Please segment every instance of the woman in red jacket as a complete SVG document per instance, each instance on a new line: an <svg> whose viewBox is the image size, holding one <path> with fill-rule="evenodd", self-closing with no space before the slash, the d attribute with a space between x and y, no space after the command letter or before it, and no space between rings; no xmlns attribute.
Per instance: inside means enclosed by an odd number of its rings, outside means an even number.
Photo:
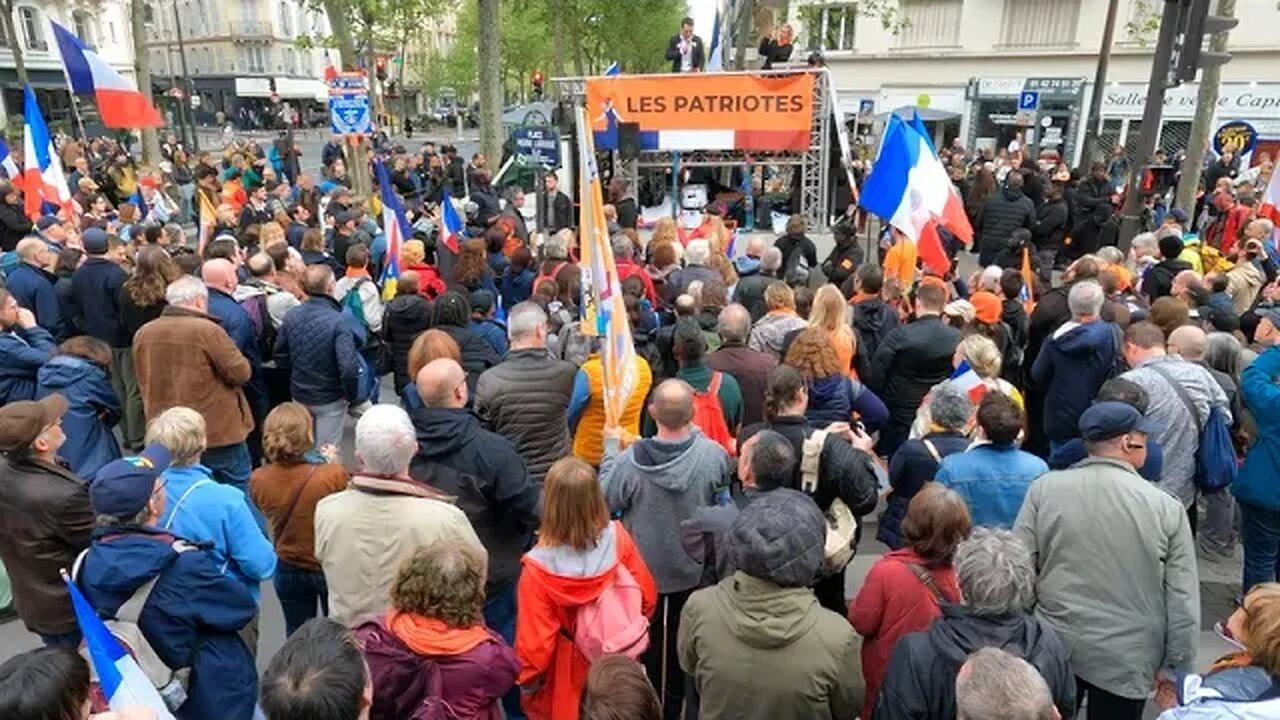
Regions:
<svg viewBox="0 0 1280 720"><path fill-rule="evenodd" d="M521 666L517 681L524 693L522 705L530 720L576 720L579 715L579 702L589 669L589 661L571 640L578 609L596 599L614 583L619 565L624 566L641 588L643 615L651 617L656 605L657 592L654 580L627 531L618 522L610 522L602 490L592 467L575 457L562 458L549 469L544 486L544 508L539 542L523 559L524 568L517 587L517 621L515 647Z"/></svg>
<svg viewBox="0 0 1280 720"><path fill-rule="evenodd" d="M894 645L903 635L926 629L940 613L940 604L960 602L960 591L952 560L956 547L969 533L971 521L966 502L953 491L930 481L911 500L901 529L907 547L886 554L872 566L861 589L849 608L849 619L856 631L864 637L861 655L866 691L861 718L871 718Z"/></svg>

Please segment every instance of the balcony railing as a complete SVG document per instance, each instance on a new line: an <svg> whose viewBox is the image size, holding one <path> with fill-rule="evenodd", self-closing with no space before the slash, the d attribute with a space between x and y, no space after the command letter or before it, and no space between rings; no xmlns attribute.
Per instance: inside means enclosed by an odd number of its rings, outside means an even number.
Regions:
<svg viewBox="0 0 1280 720"><path fill-rule="evenodd" d="M229 33L233 38L237 37L254 38L271 38L273 35L272 27L270 22L258 20L249 20L245 21L234 21L229 24Z"/></svg>

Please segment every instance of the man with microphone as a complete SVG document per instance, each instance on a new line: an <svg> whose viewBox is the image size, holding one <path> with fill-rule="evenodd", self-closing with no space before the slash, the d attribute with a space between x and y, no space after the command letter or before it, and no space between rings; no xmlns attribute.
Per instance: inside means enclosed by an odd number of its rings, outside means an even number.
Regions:
<svg viewBox="0 0 1280 720"><path fill-rule="evenodd" d="M681 22L681 32L671 38L665 58L672 62L672 73L679 73L700 72L704 70L706 59L703 40L693 33L694 20L686 16Z"/></svg>

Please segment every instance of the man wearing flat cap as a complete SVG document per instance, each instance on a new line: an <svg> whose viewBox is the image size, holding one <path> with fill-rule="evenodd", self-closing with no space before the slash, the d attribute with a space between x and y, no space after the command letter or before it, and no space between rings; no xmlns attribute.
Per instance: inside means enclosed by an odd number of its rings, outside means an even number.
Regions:
<svg viewBox="0 0 1280 720"><path fill-rule="evenodd" d="M1141 719L1147 695L1155 680L1164 680L1190 668L1195 659L1200 629L1199 588L1194 544L1187 515L1178 499L1142 478L1136 470L1145 463L1148 436L1161 431L1130 404L1105 400L1092 405L1080 415L1079 430L1089 456L1065 470L1047 473L1031 485L1013 529L1031 550L1037 573L1038 612L1057 630L1071 650L1071 663L1081 695L1086 695L1090 718Z"/></svg>
<svg viewBox="0 0 1280 720"><path fill-rule="evenodd" d="M37 402L27 401L10 402L0 408L0 557L11 578L15 608L28 630L41 636L46 645L77 646L81 635L59 570L69 566L79 552L89 545L94 519L89 503L88 484L59 462L56 456L65 439L60 422L68 407L65 399L55 392Z"/></svg>

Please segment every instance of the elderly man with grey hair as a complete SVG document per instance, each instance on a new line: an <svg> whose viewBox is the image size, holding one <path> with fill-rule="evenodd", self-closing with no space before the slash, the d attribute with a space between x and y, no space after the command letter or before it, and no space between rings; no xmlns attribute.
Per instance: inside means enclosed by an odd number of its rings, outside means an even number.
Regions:
<svg viewBox="0 0 1280 720"><path fill-rule="evenodd" d="M987 647L972 653L961 667L956 680L957 720L1061 720L1061 714L1055 706L1048 685L1036 669L1026 661L997 648Z"/></svg>
<svg viewBox="0 0 1280 720"><path fill-rule="evenodd" d="M1143 479L1136 470L1146 462L1148 434L1159 429L1130 404L1107 401L1094 404L1080 418L1079 425L1089 457L1065 470L1047 473L1031 485L1013 530L1028 545L1036 571L1037 612L1063 636L1071 650L1071 664L1080 694L1087 696L1088 720L1138 720L1153 682L1171 672L1187 672L1195 661L1200 631L1200 609L1196 554L1186 512L1176 498Z"/></svg>
<svg viewBox="0 0 1280 720"><path fill-rule="evenodd" d="M1027 546L1009 531L979 527L957 548L954 563L964 601L962 605L942 605L942 614L927 630L905 635L894 648L873 717L877 720L908 718L955 718L957 713L956 678L968 655L984 647L996 647L1028 662L1046 679L1056 707L1063 717L1074 717L1076 689L1066 646L1052 627L1032 611L1036 603L1034 562Z"/></svg>
<svg viewBox="0 0 1280 720"><path fill-rule="evenodd" d="M1072 318L1056 330L1042 345L1031 369L1031 381L1045 394L1043 427L1053 449L1079 435L1077 426L1080 415L1096 395L1103 382L1116 374L1123 366L1121 333L1118 327L1101 319L1101 311L1106 297L1101 285L1093 280L1083 280L1072 285L1068 294L1068 305Z"/></svg>
<svg viewBox="0 0 1280 720"><path fill-rule="evenodd" d="M477 382L473 406L486 428L512 441L527 467L530 479L540 485L547 471L555 461L571 453L567 414L572 397L577 369L572 363L551 357L547 351L548 317L541 307L532 302L522 302L511 309L508 315L507 330L510 346L504 361L482 373Z"/></svg>
<svg viewBox="0 0 1280 720"><path fill-rule="evenodd" d="M714 371L729 374L738 381L743 403L741 420L743 427L765 420L765 398L767 394L769 375L778 363L777 357L771 353L751 349L748 344L752 320L749 312L743 305L731 304L722 309L718 318L717 331L722 345L706 358L705 364Z"/></svg>
<svg viewBox="0 0 1280 720"><path fill-rule="evenodd" d="M679 295L686 292L689 285L695 281L705 281L713 279L722 280L720 273L716 270L707 266L711 256L711 249L709 241L702 239L697 239L689 242L684 253L685 267L672 273L664 285L663 292L666 302L672 302Z"/></svg>
<svg viewBox="0 0 1280 720"><path fill-rule="evenodd" d="M768 309L764 295L767 287L779 279L782 265L782 251L772 246L764 250L760 258L758 271L752 274L741 276L734 289L734 302L744 306L750 313L752 322L757 321L767 313Z"/></svg>
<svg viewBox="0 0 1280 720"><path fill-rule="evenodd" d="M419 548L437 543L468 543L482 555L485 551L465 514L454 503L454 499L409 477L409 464L418 448L414 427L404 410L392 404L376 404L364 413L356 424L355 455L359 467L346 490L326 497L315 508L315 554L325 572L331 617L352 629L368 619L380 619L390 607L389 589L402 563Z"/></svg>

